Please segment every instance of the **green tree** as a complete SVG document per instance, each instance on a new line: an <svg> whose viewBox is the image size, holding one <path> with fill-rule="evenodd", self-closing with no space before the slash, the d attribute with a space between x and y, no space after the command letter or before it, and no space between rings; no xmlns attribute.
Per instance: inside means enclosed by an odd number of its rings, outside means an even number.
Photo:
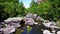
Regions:
<svg viewBox="0 0 60 34"><path fill-rule="evenodd" d="M23 5L22 1L20 4L19 2L18 6L17 4L15 8L16 8L16 15L17 13L19 17L20 14L20 16L24 16L25 12L24 13L25 7Z"/></svg>
<svg viewBox="0 0 60 34"><path fill-rule="evenodd" d="M19 3L18 0L0 0L0 3L10 2L8 3L12 2L15 3Z"/></svg>
<svg viewBox="0 0 60 34"><path fill-rule="evenodd" d="M29 9L30 12L35 13L36 13L40 16L47 20L52 20L56 21L60 19L60 2L59 4L60 0L47 0L44 2L42 2L37 5L34 1L35 0L32 0L31 5L31 7Z"/></svg>
<svg viewBox="0 0 60 34"><path fill-rule="evenodd" d="M52 7L50 2L42 2L44 3L40 3L38 6L37 11L38 11L38 15L39 15L45 19L48 19L53 18L52 15L53 17L52 12L52 10L51 12Z"/></svg>
<svg viewBox="0 0 60 34"><path fill-rule="evenodd" d="M0 22L3 21L5 11L4 13L4 6L1 2L0 4Z"/></svg>
<svg viewBox="0 0 60 34"><path fill-rule="evenodd" d="M37 12L37 8L38 4L33 0L32 1L30 5L30 7L27 11L31 12L32 13L36 13Z"/></svg>
<svg viewBox="0 0 60 34"><path fill-rule="evenodd" d="M1 14L0 20L4 20L10 17L23 16L24 16L25 11L24 13L25 8L23 7L23 3L21 2L22 3L17 3L17 0L12 1L12 0L10 2L8 1L4 1L3 3L3 0L0 0L0 16ZM16 1L16 2L15 3L15 1Z"/></svg>

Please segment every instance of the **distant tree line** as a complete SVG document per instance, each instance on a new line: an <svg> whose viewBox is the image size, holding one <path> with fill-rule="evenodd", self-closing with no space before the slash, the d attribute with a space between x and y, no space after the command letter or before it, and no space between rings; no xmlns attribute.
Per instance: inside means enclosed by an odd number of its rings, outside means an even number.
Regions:
<svg viewBox="0 0 60 34"><path fill-rule="evenodd" d="M43 2L43 1L39 3L38 3L33 0L32 1L30 6L31 7L27 9L24 7L22 2L19 3L18 0L0 0L0 22L10 17L25 16L25 14L29 13L27 12L34 13L35 13L47 20L51 20L55 21L60 20L60 0L47 0Z"/></svg>

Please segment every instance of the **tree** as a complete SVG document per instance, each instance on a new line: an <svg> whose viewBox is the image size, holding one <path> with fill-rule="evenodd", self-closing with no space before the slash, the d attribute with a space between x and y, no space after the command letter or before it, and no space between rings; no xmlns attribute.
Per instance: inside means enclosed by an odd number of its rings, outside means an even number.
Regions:
<svg viewBox="0 0 60 34"><path fill-rule="evenodd" d="M16 7L15 7L17 12L15 13L19 15L17 16L21 15L19 16L24 16L25 12L24 13L25 7L23 5L22 1L20 4L16 5Z"/></svg>
<svg viewBox="0 0 60 34"><path fill-rule="evenodd" d="M30 5L30 8L27 10L32 13L36 13L37 12L37 8L38 4L33 0L32 1Z"/></svg>
<svg viewBox="0 0 60 34"><path fill-rule="evenodd" d="M38 15L39 15L45 19L49 19L54 17L52 17L53 15L52 16L51 11L52 7L50 2L44 2L39 4L37 9L38 13Z"/></svg>
<svg viewBox="0 0 60 34"><path fill-rule="evenodd" d="M26 9L23 7L23 3L18 3L17 0L11 1L13 0L9 1L11 0L5 1L3 3L3 0L0 0L1 1L0 4L0 16L1 14L0 20L4 20L10 17L15 17L20 16L24 16L23 12L24 13L25 13L24 10Z"/></svg>
<svg viewBox="0 0 60 34"><path fill-rule="evenodd" d="M47 20L52 20L56 21L60 19L60 15L59 17L60 13L59 10L60 12L60 2L59 4L60 0L46 0L45 2L41 2L41 3L37 5L34 1L35 0L32 0L31 5L31 7L29 9L30 12L35 13L36 13L40 16Z"/></svg>
<svg viewBox="0 0 60 34"><path fill-rule="evenodd" d="M5 11L4 13L4 6L1 2L0 4L0 22L3 21Z"/></svg>
<svg viewBox="0 0 60 34"><path fill-rule="evenodd" d="M9 3L11 2L15 3L19 3L18 0L7 0L3 1L5 0L0 0L0 3L10 2Z"/></svg>

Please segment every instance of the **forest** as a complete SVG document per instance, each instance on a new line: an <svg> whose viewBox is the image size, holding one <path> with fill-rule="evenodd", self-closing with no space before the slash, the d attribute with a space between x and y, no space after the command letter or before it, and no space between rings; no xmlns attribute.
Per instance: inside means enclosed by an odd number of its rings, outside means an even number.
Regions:
<svg viewBox="0 0 60 34"><path fill-rule="evenodd" d="M27 8L27 9L24 7L22 2L19 3L18 0L7 0L3 1L5 0L0 0L0 22L2 22L6 19L12 17L22 17L26 15L28 13L33 13L34 14L35 13L42 17L43 18L47 20L56 21L60 21L60 0L46 0L42 1L39 3L38 3L33 0L32 1L30 5L30 8Z"/></svg>

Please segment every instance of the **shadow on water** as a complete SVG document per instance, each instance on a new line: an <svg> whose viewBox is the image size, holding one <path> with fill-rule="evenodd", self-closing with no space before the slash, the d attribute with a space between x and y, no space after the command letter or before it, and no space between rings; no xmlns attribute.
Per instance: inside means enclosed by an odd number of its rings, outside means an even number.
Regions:
<svg viewBox="0 0 60 34"><path fill-rule="evenodd" d="M43 34L41 28L42 30L41 26L37 25L34 25L29 34Z"/></svg>
<svg viewBox="0 0 60 34"><path fill-rule="evenodd" d="M34 25L28 34L43 34L41 28L42 30L41 26L38 25ZM23 34L27 34L27 28L25 27L22 29L25 30L21 33Z"/></svg>
<svg viewBox="0 0 60 34"><path fill-rule="evenodd" d="M27 27L24 27L23 30L22 34L27 34Z"/></svg>

